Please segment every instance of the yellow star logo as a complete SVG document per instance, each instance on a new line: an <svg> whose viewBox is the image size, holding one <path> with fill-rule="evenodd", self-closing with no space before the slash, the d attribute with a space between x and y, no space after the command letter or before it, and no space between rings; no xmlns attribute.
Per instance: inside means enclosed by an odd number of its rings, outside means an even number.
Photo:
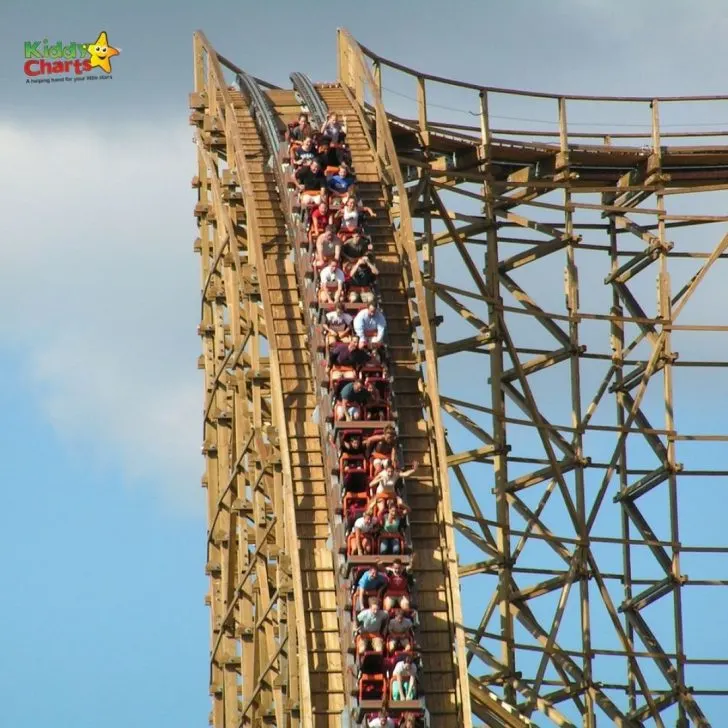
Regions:
<svg viewBox="0 0 728 728"><path fill-rule="evenodd" d="M111 67L110 58L119 54L119 50L110 46L108 43L107 32L101 32L96 41L88 46L87 50L90 55L90 63L91 67L98 67L107 73L111 73Z"/></svg>

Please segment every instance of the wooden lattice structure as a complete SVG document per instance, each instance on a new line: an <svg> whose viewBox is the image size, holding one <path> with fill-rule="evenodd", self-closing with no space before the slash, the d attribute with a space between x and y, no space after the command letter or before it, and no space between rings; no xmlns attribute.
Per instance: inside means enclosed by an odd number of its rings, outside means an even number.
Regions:
<svg viewBox="0 0 728 728"><path fill-rule="evenodd" d="M719 413L725 357L720 279L728 245L728 145L717 121L728 98L597 98L490 88L419 73L369 52L341 29L338 40L338 90L360 122L375 164L370 168L388 192L398 259L411 303L413 346L421 372L423 410L429 434L447 609L451 629L452 699L461 725L718 726L728 695L724 672L728 640L700 638L701 619L719 632L723 581L708 559L728 552L714 509L721 510L718 488L728 474L720 459L728 434ZM207 393L205 428L209 514L208 569L211 577L213 725L338 725L346 694L345 656L327 666L329 695L344 690L341 699L317 709L316 671L304 650L317 623L304 617L325 605L335 565L308 561L304 541L337 528L316 518L312 536L301 513L302 452L316 446L319 430L305 428L314 391L295 388L308 376L305 342L297 353L279 337L304 341L303 329L281 329L279 322L297 316L296 273L283 262L290 252L290 211L266 165L254 122L223 76L223 67L239 72L196 34L192 122L198 127L198 187L203 296L201 328ZM286 90L267 88L277 110L294 103ZM451 121L458 108L472 115L469 125ZM432 725L454 725L433 715Z"/></svg>

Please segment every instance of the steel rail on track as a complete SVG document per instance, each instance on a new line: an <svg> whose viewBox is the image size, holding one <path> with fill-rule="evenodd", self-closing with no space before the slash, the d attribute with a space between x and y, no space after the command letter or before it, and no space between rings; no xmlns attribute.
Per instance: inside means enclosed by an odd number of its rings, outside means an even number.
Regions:
<svg viewBox="0 0 728 728"><path fill-rule="evenodd" d="M270 154L269 165L273 172L278 187L281 206L287 220L293 220L293 215L287 193L287 182L284 176L280 158L281 150L281 141L277 125L275 121L275 113L272 103L261 89L259 80L241 70L236 76L236 82L241 92L249 103L254 121L256 121L263 135L264 142ZM286 237L294 250L296 245L295 234L290 225L285 224Z"/></svg>
<svg viewBox="0 0 728 728"><path fill-rule="evenodd" d="M253 114L254 120L256 120L264 137L264 141L275 161L272 165L276 174L276 178L280 185L282 180L277 162L280 141L277 127L274 120L273 111L267 98L260 88L258 81L244 71L240 71L236 76L236 82L241 92L249 101Z"/></svg>
<svg viewBox="0 0 728 728"><path fill-rule="evenodd" d="M306 107L313 125L315 128L320 129L326 121L328 113L328 108L310 80L305 74L298 72L292 72L289 77L295 91L301 99L301 105Z"/></svg>
<svg viewBox="0 0 728 728"><path fill-rule="evenodd" d="M270 154L269 164L274 174L279 191L280 203L287 220L293 220L293 214L287 192L287 181L284 176L281 161L281 140L276 122L274 108L270 100L261 89L259 80L242 71L236 75L236 82L241 92L249 102L253 117L262 132L265 144ZM285 228L289 242L294 250L296 245L295 234L291 226L287 224Z"/></svg>

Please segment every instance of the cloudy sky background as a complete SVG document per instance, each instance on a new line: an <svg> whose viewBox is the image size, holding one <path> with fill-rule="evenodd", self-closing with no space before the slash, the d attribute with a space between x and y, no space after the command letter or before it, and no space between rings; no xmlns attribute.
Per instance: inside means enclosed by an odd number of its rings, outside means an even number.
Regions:
<svg viewBox="0 0 728 728"><path fill-rule="evenodd" d="M129 1L112 9L81 2L29 4L12 0L0 6L0 194L6 218L0 250L0 403L4 425L1 452L0 559L4 598L0 603L0 724L28 728L54 723L78 728L206 725L209 704L207 689L208 624L204 596L204 506L200 486L201 378L196 366L199 281L196 256L192 253L195 157L186 99L192 83L192 32L200 27L219 51L253 74L284 85L291 70L303 70L316 80L335 79L335 27L344 25L363 43L383 55L430 72L501 86L607 94L709 94L725 92L724 42L728 13L718 0L691 2L571 1L497 3L477 2L373 2L300 14L300 5L219 2L205 11L189 3ZM114 60L112 82L26 86L22 70L24 40L92 41L102 28L123 54Z"/></svg>

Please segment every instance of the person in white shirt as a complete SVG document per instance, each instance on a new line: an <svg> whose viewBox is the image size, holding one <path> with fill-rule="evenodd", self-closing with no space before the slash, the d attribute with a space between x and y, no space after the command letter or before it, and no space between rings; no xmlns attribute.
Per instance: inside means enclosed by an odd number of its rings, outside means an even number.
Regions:
<svg viewBox="0 0 728 728"><path fill-rule="evenodd" d="M339 341L345 342L349 340L352 331L353 317L345 311L343 303L340 301L335 304L335 309L325 315L323 323L323 330L326 335L329 346Z"/></svg>
<svg viewBox="0 0 728 728"><path fill-rule="evenodd" d="M365 215L372 217L376 217L376 213L369 207L364 205L362 201L351 196L346 199L344 204L340 207L335 216L335 221L339 222L338 236L343 240L345 240L361 229Z"/></svg>
<svg viewBox="0 0 728 728"><path fill-rule="evenodd" d="M391 674L391 693L393 701L406 700L414 700L416 696L416 682L417 666L413 663L411 654L405 654L404 658L396 664Z"/></svg>
<svg viewBox="0 0 728 728"><path fill-rule="evenodd" d="M342 299L344 290L345 274L341 269L336 259L332 259L321 271L320 276L320 281L321 285L320 292L320 303L333 303ZM335 294L332 297L332 288Z"/></svg>
<svg viewBox="0 0 728 728"><path fill-rule="evenodd" d="M395 494L399 481L414 474L418 467L418 462L414 461L411 468L405 471L400 471L396 469L388 462L378 474L371 479L369 485L370 489L376 488L376 494Z"/></svg>
<svg viewBox="0 0 728 728"><path fill-rule="evenodd" d="M353 534L352 555L363 555L372 553L372 538L378 527L378 521L374 519L370 513L365 512L353 523Z"/></svg>
<svg viewBox="0 0 728 728"><path fill-rule="evenodd" d="M393 719L389 717L386 711L382 710L377 717L369 720L367 724L368 728L395 728L395 723Z"/></svg>
<svg viewBox="0 0 728 728"><path fill-rule="evenodd" d="M360 348L376 348L382 345L387 324L384 315L374 302L373 302L359 312L354 319L353 323L354 331L360 339Z"/></svg>

